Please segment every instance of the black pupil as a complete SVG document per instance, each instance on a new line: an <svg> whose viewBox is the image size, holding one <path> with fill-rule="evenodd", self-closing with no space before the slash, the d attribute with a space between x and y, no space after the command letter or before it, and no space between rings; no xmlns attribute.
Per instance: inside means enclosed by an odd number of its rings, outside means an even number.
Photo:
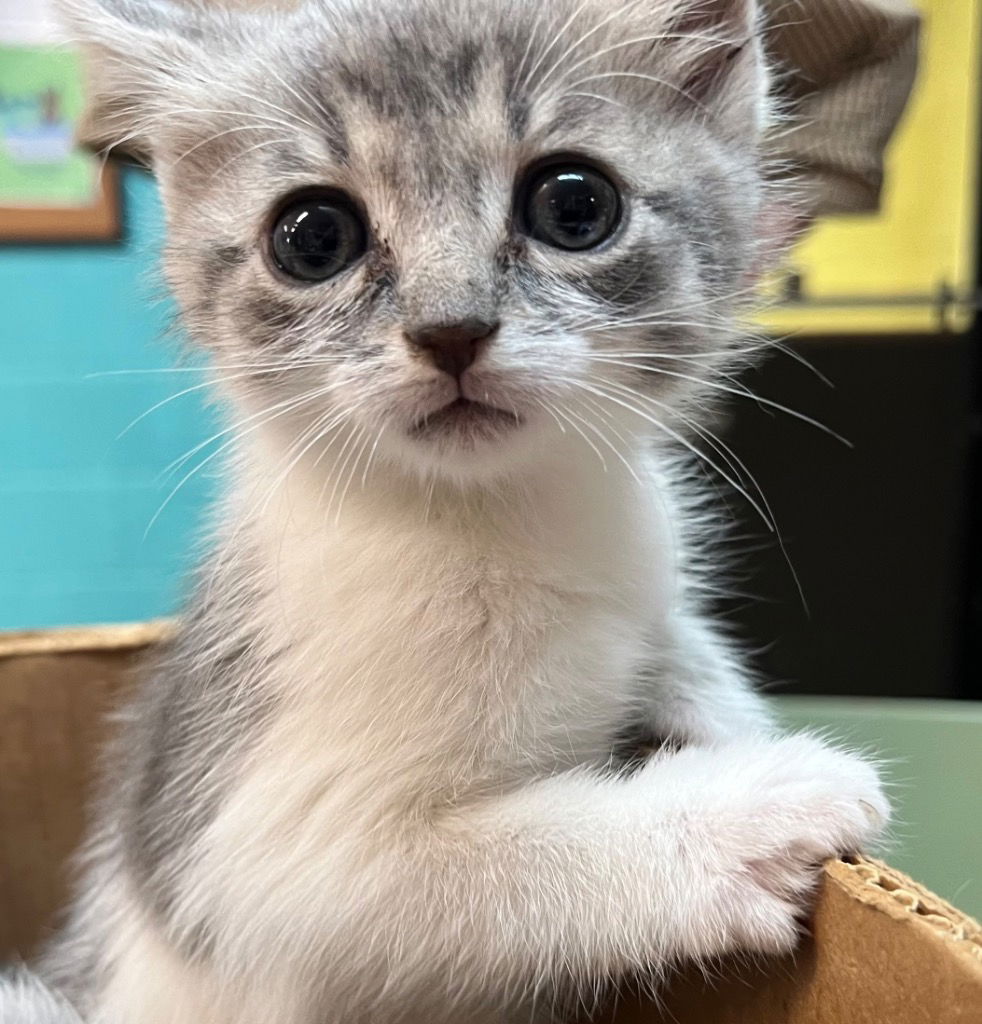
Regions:
<svg viewBox="0 0 982 1024"><path fill-rule="evenodd" d="M360 220L352 210L329 199L305 199L289 207L281 214L274 227L272 237L273 254L279 267L290 276L308 282L322 281L335 275L359 257L365 250L365 232Z"/></svg>
<svg viewBox="0 0 982 1024"><path fill-rule="evenodd" d="M525 215L529 232L536 239L560 248L578 250L594 247L611 235L618 222L620 209L618 193L613 184L598 172L588 168L552 168L537 176L528 193Z"/></svg>

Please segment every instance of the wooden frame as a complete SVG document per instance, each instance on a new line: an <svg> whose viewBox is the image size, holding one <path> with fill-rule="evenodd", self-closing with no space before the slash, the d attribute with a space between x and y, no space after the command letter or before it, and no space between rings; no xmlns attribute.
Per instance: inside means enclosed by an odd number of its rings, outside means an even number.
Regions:
<svg viewBox="0 0 982 1024"><path fill-rule="evenodd" d="M26 206L22 207L0 206L0 243L57 243L108 242L120 240L122 232L122 207L118 169L111 163L103 167L100 177L100 194L96 202L87 206L43 207Z"/></svg>

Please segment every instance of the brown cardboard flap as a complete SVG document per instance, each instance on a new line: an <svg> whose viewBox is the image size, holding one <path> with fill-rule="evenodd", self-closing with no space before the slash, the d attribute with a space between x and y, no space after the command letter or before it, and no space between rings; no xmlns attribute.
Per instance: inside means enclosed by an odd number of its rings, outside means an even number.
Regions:
<svg viewBox="0 0 982 1024"><path fill-rule="evenodd" d="M0 635L0 964L16 955L27 958L67 897L67 863L84 830L85 810L101 746L107 734L108 717L140 656L168 633L167 623Z"/></svg>
<svg viewBox="0 0 982 1024"><path fill-rule="evenodd" d="M157 620L146 623L120 624L60 629L0 633L0 659L20 658L41 654L64 655L81 651L96 652L124 651L145 648L164 639L172 632L174 625L171 620Z"/></svg>
<svg viewBox="0 0 982 1024"><path fill-rule="evenodd" d="M946 946L952 955L965 958L971 969L982 969L982 925L904 874L879 861L862 858L852 858L843 862L832 862L827 867L828 874L852 899L875 908L900 923L919 931L925 941L937 941Z"/></svg>
<svg viewBox="0 0 982 1024"><path fill-rule="evenodd" d="M794 957L755 965L715 964L709 981L695 968L683 972L656 1001L623 999L604 1019L609 1024L982 1024L982 930L977 923L910 879L879 862L859 858L827 864L810 936ZM33 954L66 898L66 864L84 828L84 811L98 750L107 736L109 716L146 651L169 635L172 624L162 623L0 635L0 962Z"/></svg>
<svg viewBox="0 0 982 1024"><path fill-rule="evenodd" d="M659 1006L644 998L621 1001L605 1020L605 1024L912 1024L982 1024L982 931L980 925L901 873L877 861L855 858L827 863L810 935L794 957L752 965L730 963L714 968L708 981L700 971L689 969L669 985Z"/></svg>

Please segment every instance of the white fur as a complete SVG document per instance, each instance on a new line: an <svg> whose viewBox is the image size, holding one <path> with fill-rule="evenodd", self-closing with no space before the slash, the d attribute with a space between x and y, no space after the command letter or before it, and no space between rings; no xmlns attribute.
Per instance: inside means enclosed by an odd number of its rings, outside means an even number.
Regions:
<svg viewBox="0 0 982 1024"><path fill-rule="evenodd" d="M81 1020L68 1003L41 983L39 979L24 969L0 976L0 1024L81 1024Z"/></svg>
<svg viewBox="0 0 982 1024"><path fill-rule="evenodd" d="M795 919L820 859L865 843L888 813L873 769L808 737L769 738L767 716L706 624L685 613L686 596L656 457L634 453L635 478L625 470L598 474L592 454L569 443L564 459L483 493L441 492L381 473L351 492L337 519L323 517L319 479L297 473L260 518L274 590L256 614L291 651L271 682L288 699L187 868L192 878L176 921L214 920L222 925L215 961L203 975L181 966L144 921L119 946L115 976L101 998L99 1024L186 1024L192 1006L212 1024L305 1024L324 1021L481 1020L491 1005L565 977L582 981L638 967L741 950L784 951L797 940ZM641 701L650 701L652 724L694 744L680 753L657 758L627 780L601 773L613 731ZM638 693L636 669L654 650L671 653L656 690Z"/></svg>

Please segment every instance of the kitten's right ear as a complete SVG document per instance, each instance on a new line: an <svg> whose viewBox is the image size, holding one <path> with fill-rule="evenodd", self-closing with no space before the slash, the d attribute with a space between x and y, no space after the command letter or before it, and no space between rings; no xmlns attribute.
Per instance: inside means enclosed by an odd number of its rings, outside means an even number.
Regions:
<svg viewBox="0 0 982 1024"><path fill-rule="evenodd" d="M195 6L179 5L168 0L56 0L56 5L71 42L80 46L86 58L88 105L78 130L80 143L92 148L130 156L147 165L153 164L155 141L168 107L173 110L182 106L175 98L192 90L198 68L207 67L206 50L210 40L218 41L215 16Z"/></svg>
<svg viewBox="0 0 982 1024"><path fill-rule="evenodd" d="M761 42L759 0L675 0L670 23L672 30L680 36L677 57L682 63L677 73L682 97L713 113L719 126L744 137L750 131L762 132L768 124L768 75Z"/></svg>

